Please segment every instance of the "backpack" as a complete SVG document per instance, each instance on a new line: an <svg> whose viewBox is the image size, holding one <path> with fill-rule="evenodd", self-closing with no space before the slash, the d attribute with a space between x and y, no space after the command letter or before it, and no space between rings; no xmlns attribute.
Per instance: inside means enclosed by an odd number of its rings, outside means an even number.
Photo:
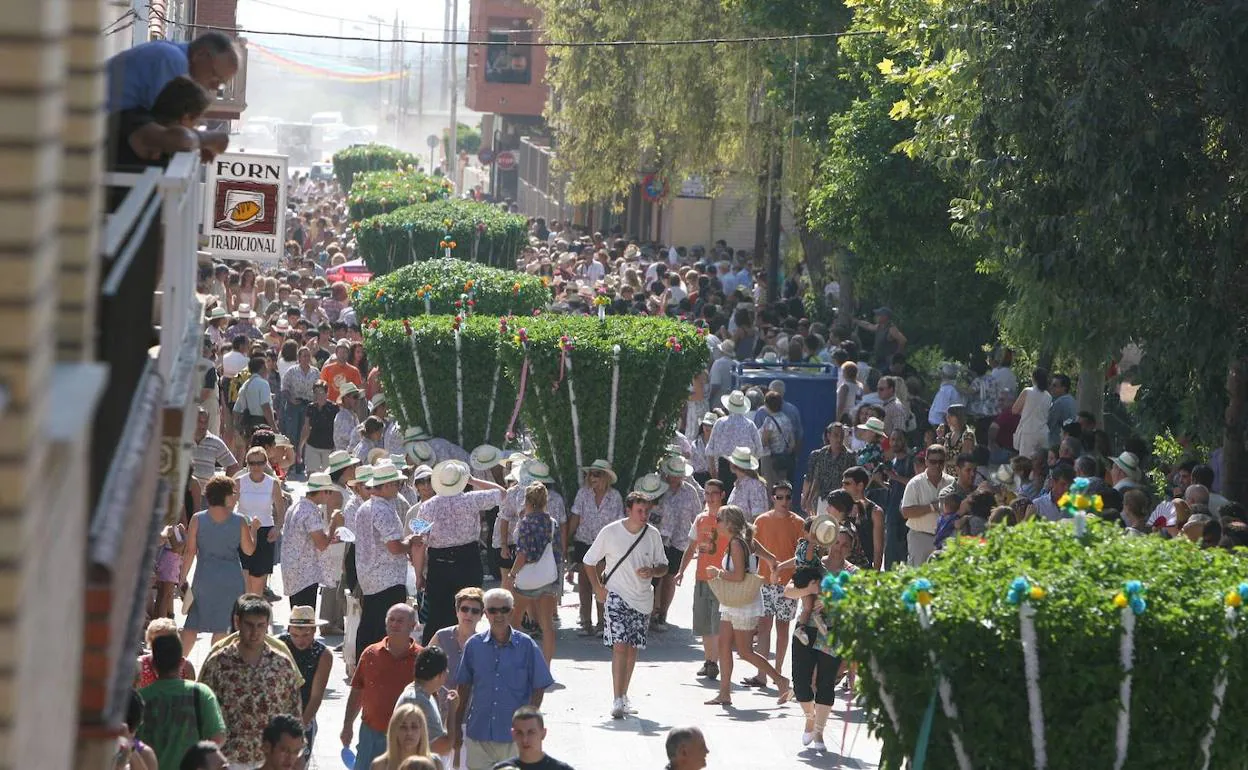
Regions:
<svg viewBox="0 0 1248 770"><path fill-rule="evenodd" d="M245 385L252 375L249 369L244 369L231 378L229 388L227 394L227 402L232 405L236 403L239 395Z"/></svg>

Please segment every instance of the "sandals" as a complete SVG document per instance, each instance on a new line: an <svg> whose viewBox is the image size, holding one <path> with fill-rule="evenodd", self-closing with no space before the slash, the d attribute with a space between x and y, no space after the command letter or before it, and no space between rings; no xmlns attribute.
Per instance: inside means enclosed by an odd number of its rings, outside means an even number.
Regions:
<svg viewBox="0 0 1248 770"><path fill-rule="evenodd" d="M793 699L795 694L789 682L786 682L777 699L777 704L783 705Z"/></svg>
<svg viewBox="0 0 1248 770"><path fill-rule="evenodd" d="M761 679L756 674L755 676L741 680L741 684L748 687L755 687L762 688L766 687L766 681Z"/></svg>
<svg viewBox="0 0 1248 770"><path fill-rule="evenodd" d="M732 699L717 696L714 698L704 702L704 705L732 706Z"/></svg>

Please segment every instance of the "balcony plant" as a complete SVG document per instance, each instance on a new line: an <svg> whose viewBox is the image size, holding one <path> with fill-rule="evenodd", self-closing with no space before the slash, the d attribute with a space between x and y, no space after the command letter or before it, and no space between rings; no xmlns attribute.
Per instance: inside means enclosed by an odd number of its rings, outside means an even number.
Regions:
<svg viewBox="0 0 1248 770"><path fill-rule="evenodd" d="M352 304L356 308L358 317L368 319L397 319L428 315L469 313L499 316L514 315L530 316L534 310L546 309L551 293L540 277L456 259L438 258L406 265L357 289L353 295Z"/></svg>
<svg viewBox="0 0 1248 770"><path fill-rule="evenodd" d="M446 199L452 193L452 183L444 177L434 177L412 170L364 171L356 174L347 197L351 221L357 221L415 204Z"/></svg>
<svg viewBox="0 0 1248 770"><path fill-rule="evenodd" d="M365 171L411 169L415 169L421 161L415 155L386 145L376 144L368 144L343 149L334 154L332 160L334 173L341 190L346 191L351 190L355 174Z"/></svg>
<svg viewBox="0 0 1248 770"><path fill-rule="evenodd" d="M505 213L495 206L468 200L450 199L417 204L353 223L359 252L375 276L388 273L404 265L443 256L509 268L514 267L518 254L527 242L527 221L524 217Z"/></svg>
<svg viewBox="0 0 1248 770"><path fill-rule="evenodd" d="M1050 768L1126 767L1141 770L1185 767L1225 769L1246 767L1238 728L1248 716L1248 639L1240 609L1248 597L1243 556L1178 539L1127 536L1113 523L1077 514L1073 522L1032 521L1013 528L993 527L983 539L958 539L922 568L827 578L823 586L832 642L858 666L869 726L884 742L880 768L900 768L925 753L928 768ZM922 738L927 719L931 739Z"/></svg>

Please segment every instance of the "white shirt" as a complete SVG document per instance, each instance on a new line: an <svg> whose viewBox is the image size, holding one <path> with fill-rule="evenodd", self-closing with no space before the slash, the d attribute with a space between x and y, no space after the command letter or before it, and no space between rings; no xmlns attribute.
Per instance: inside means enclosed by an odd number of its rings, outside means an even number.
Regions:
<svg viewBox="0 0 1248 770"><path fill-rule="evenodd" d="M661 536L658 530L649 524L645 525L644 534L629 532L625 527L626 520L618 520L603 527L586 553L583 563L588 565L596 564L605 559L605 573L610 573L607 590L618 595L633 609L648 616L653 610L654 593L650 578L640 578L635 572L642 567L651 567L667 563ZM620 564L624 555L640 536L641 540Z"/></svg>
<svg viewBox="0 0 1248 770"><path fill-rule="evenodd" d="M277 483L275 478L266 474L262 480L258 482L251 480L249 473L245 472L237 477L239 492L235 511L249 520L254 517L259 519L262 527L274 527L273 504L273 485Z"/></svg>
<svg viewBox="0 0 1248 770"><path fill-rule="evenodd" d="M591 261L586 268L586 275L589 280L595 283L604 279L605 277L605 268L599 261Z"/></svg>
<svg viewBox="0 0 1248 770"><path fill-rule="evenodd" d="M959 396L955 385L951 382L943 382L933 399L928 415L928 423L935 426L943 423L949 407L957 402Z"/></svg>
<svg viewBox="0 0 1248 770"><path fill-rule="evenodd" d="M1018 381L1016 376L1008 367L998 367L991 370L990 376L995 380L1002 390L1007 391L1012 395L1018 394Z"/></svg>
<svg viewBox="0 0 1248 770"><path fill-rule="evenodd" d="M222 357L222 377L231 378L247 368L249 359L246 355L239 351L231 350Z"/></svg>
<svg viewBox="0 0 1248 770"><path fill-rule="evenodd" d="M901 503L902 508L919 505L930 505L938 501L940 491L954 482L954 478L947 474L942 473L940 481L937 485L933 485L925 472L920 472L909 481L906 485ZM918 532L934 535L939 517L937 513L933 512L917 518L906 519L907 527Z"/></svg>

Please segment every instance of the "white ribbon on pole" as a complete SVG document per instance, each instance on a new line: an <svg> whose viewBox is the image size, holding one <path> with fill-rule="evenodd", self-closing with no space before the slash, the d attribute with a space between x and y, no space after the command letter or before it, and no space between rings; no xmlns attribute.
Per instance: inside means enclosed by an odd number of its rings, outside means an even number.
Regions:
<svg viewBox="0 0 1248 770"><path fill-rule="evenodd" d="M563 354L565 358L567 381L570 404L570 413L572 426L576 464L578 468L584 465L583 460L581 439L579 429L579 419L573 383L573 368L570 354L566 350Z"/></svg>
<svg viewBox="0 0 1248 770"><path fill-rule="evenodd" d="M462 367L461 344L461 336L458 328L454 333L456 356L456 388L457 410L457 431L458 443L461 447L464 445L463 432L463 386Z"/></svg>
<svg viewBox="0 0 1248 770"><path fill-rule="evenodd" d="M614 345L612 349L613 364L610 409L607 460L612 463L614 462L614 452L616 431L618 404L619 368L621 349L619 345Z"/></svg>
<svg viewBox="0 0 1248 770"><path fill-rule="evenodd" d="M418 381L418 388L425 419L425 426L426 432L432 435L431 422L431 414L428 403L425 382L418 350L416 337L412 335L411 340L412 353Z"/></svg>

